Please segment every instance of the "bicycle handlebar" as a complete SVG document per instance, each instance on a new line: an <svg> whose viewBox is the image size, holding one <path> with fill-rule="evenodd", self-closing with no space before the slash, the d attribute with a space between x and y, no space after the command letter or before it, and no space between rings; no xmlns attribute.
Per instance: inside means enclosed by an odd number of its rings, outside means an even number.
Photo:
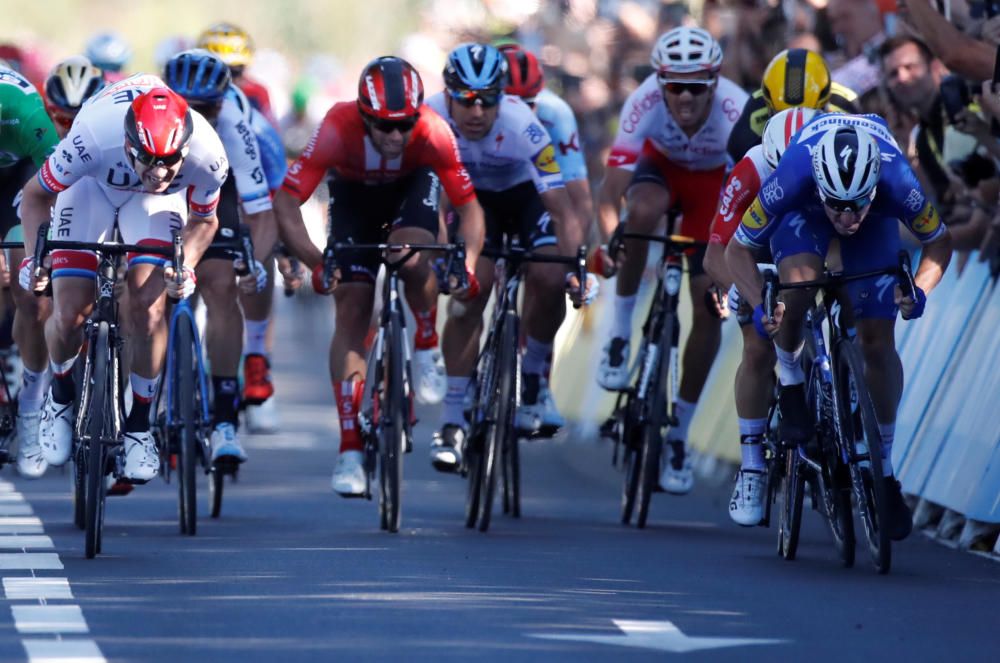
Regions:
<svg viewBox="0 0 1000 663"><path fill-rule="evenodd" d="M385 243L357 244L346 242L329 242L323 254L323 286L328 289L333 282L334 273L339 269L337 257L339 253L348 253L352 252L365 253L376 252L380 254L380 262L389 269L398 269L418 252L425 251L434 251L448 254L449 259L443 286L439 278L439 287L446 295L450 290L447 276L456 276L459 287L465 287L466 282L465 257L465 245L463 240L457 239L454 243L437 244ZM405 255L395 260L386 259L385 253L401 253Z"/></svg>
<svg viewBox="0 0 1000 663"><path fill-rule="evenodd" d="M575 256L569 256L553 254L535 253L528 249L518 246L510 246L501 249L489 248L484 248L482 255L489 258L510 260L517 265L523 262L545 263L570 265L574 267L573 273L577 278L581 291L586 288L587 282L587 246L582 244L578 249ZM574 308L580 309L581 304L574 301Z"/></svg>

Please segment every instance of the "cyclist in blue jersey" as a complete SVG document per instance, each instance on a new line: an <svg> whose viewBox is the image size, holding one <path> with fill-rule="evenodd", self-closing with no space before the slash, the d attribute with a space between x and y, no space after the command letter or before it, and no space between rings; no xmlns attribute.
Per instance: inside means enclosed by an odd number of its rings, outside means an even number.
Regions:
<svg viewBox="0 0 1000 663"><path fill-rule="evenodd" d="M784 291L772 320L765 319L762 307L762 280L752 252L769 244L783 284L820 279L831 240L838 239L844 274L858 274L895 265L900 246L899 221L924 245L916 275L914 297L903 297L894 277L886 275L852 282L846 289L853 307L857 338L865 361L865 371L882 439L883 470L889 504L889 533L896 541L907 537L912 527L910 511L904 502L890 462L896 415L903 384L903 368L895 348L894 328L897 311L906 319L917 319L923 312L927 295L939 282L951 257L951 237L881 117L834 114L818 116L800 131L744 216L725 256L737 287L754 309L753 321L759 333L774 339L778 360L779 402L788 438L803 441L812 435L805 398L804 373L800 364L803 317L816 293L802 290Z"/></svg>
<svg viewBox="0 0 1000 663"><path fill-rule="evenodd" d="M519 96L530 107L549 134L555 150L555 159L561 171L565 189L576 212L580 238L589 236L589 222L593 217L593 200L577 122L570 105L557 95L544 87L544 76L540 65L535 55L516 44L506 44L499 47L508 62L508 79L503 91L507 94ZM546 358L541 390L545 397L541 418L543 427L554 429L562 428L566 424L551 398L548 385L552 355Z"/></svg>

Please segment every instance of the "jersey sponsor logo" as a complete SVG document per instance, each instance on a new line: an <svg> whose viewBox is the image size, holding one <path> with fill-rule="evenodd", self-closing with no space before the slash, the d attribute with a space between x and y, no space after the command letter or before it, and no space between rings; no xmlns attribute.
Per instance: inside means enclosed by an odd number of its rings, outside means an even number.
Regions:
<svg viewBox="0 0 1000 663"><path fill-rule="evenodd" d="M33 85L24 77L12 70L8 69L0 70L0 83L7 83L22 88L26 95L36 91Z"/></svg>
<svg viewBox="0 0 1000 663"><path fill-rule="evenodd" d="M49 161L46 161L40 170L38 176L43 187L49 191L55 193L65 190L67 187L58 181L53 175L50 169Z"/></svg>
<svg viewBox="0 0 1000 663"><path fill-rule="evenodd" d="M883 275L876 280L876 287L878 288L877 299L880 301L887 301L886 296L890 289L897 284L897 278L892 275Z"/></svg>
<svg viewBox="0 0 1000 663"><path fill-rule="evenodd" d="M761 194L765 202L769 205L771 205L783 199L784 195L783 189L776 177L774 178L762 188Z"/></svg>
<svg viewBox="0 0 1000 663"><path fill-rule="evenodd" d="M802 232L806 223L806 219L798 213L797 215L792 216L788 222L790 227L794 230L795 237L801 240Z"/></svg>
<svg viewBox="0 0 1000 663"><path fill-rule="evenodd" d="M728 223L732 219L734 212L731 207L733 201L739 192L743 190L744 186L740 178L733 176L730 180L723 192L721 199L719 212L723 221Z"/></svg>
<svg viewBox="0 0 1000 663"><path fill-rule="evenodd" d="M236 126L237 131L242 139L244 144L244 151L247 156L254 160L257 160L256 140L244 121L240 121Z"/></svg>
<svg viewBox="0 0 1000 663"><path fill-rule="evenodd" d="M260 167L255 167L251 174L252 179L256 184L260 184L264 182L264 176L262 171Z"/></svg>
<svg viewBox="0 0 1000 663"><path fill-rule="evenodd" d="M59 211L56 233L56 237L69 237L71 232L69 227L72 223L74 210L73 206L62 207Z"/></svg>
<svg viewBox="0 0 1000 663"><path fill-rule="evenodd" d="M544 129L537 124L533 123L528 125L524 132L531 143L536 145L542 142L545 138L546 134Z"/></svg>
<svg viewBox="0 0 1000 663"><path fill-rule="evenodd" d="M106 181L111 187L127 189L132 186L131 178L128 172L122 172L118 173L115 168L109 168ZM119 174L121 177L121 181L117 181Z"/></svg>
<svg viewBox="0 0 1000 663"><path fill-rule="evenodd" d="M214 163L210 165L210 172L217 172L221 169L227 164L227 160L225 156L220 156Z"/></svg>
<svg viewBox="0 0 1000 663"><path fill-rule="evenodd" d="M609 156L607 161L608 167L622 167L636 160L636 155L619 152L612 152Z"/></svg>
<svg viewBox="0 0 1000 663"><path fill-rule="evenodd" d="M654 89L644 97L633 102L628 114L622 121L621 129L626 133L635 133L639 123L646 113L655 108L662 102L661 94L658 89Z"/></svg>
<svg viewBox="0 0 1000 663"><path fill-rule="evenodd" d="M912 228L914 232L922 234L931 234L938 230L940 226L940 217L937 211L932 204L928 200L912 223Z"/></svg>
<svg viewBox="0 0 1000 663"><path fill-rule="evenodd" d="M735 122L738 120L741 113L741 109L732 98L726 97L722 102L721 107L727 118L731 122Z"/></svg>
<svg viewBox="0 0 1000 663"><path fill-rule="evenodd" d="M911 189L903 203L905 208L909 211L913 213L919 212L923 207L926 201L924 196L919 189L915 188Z"/></svg>
<svg viewBox="0 0 1000 663"><path fill-rule="evenodd" d="M765 227L768 223L767 215L763 209L760 199L757 197L743 217L741 226L753 230L759 230Z"/></svg>
<svg viewBox="0 0 1000 663"><path fill-rule="evenodd" d="M565 157L570 151L579 152L580 150L576 132L574 132L570 135L568 143L559 142L559 150Z"/></svg>
<svg viewBox="0 0 1000 663"><path fill-rule="evenodd" d="M430 179L430 185L427 196L422 201L423 204L430 209L437 210L440 197L440 180L434 172L429 173Z"/></svg>
<svg viewBox="0 0 1000 663"><path fill-rule="evenodd" d="M544 147L533 159L536 169L544 173L555 174L561 173L559 167L555 159L554 147L550 144Z"/></svg>
<svg viewBox="0 0 1000 663"><path fill-rule="evenodd" d="M81 136L78 135L73 137L72 143L77 152L77 156L85 163L91 161L92 157L87 151Z"/></svg>
<svg viewBox="0 0 1000 663"><path fill-rule="evenodd" d="M63 149L62 151L61 149L61 155L64 160L68 163L72 163L73 159L72 155L67 150Z"/></svg>

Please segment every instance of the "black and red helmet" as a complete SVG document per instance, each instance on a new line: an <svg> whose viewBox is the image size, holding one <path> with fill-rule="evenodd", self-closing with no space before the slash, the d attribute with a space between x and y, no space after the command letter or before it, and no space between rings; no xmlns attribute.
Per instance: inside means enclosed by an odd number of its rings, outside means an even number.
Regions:
<svg viewBox="0 0 1000 663"><path fill-rule="evenodd" d="M193 120L186 100L180 95L166 87L156 87L135 98L127 111L124 129L128 148L142 161L162 160L167 162L175 160L183 155L193 133Z"/></svg>
<svg viewBox="0 0 1000 663"><path fill-rule="evenodd" d="M399 120L416 116L423 101L424 93L422 81L416 69L403 59L392 56L384 56L371 61L364 69L359 80L358 95L358 107L362 114L370 119Z"/></svg>
<svg viewBox="0 0 1000 663"><path fill-rule="evenodd" d="M516 95L526 100L533 100L544 86L544 74L536 56L517 44L506 44L498 47L507 59L509 76L504 92L509 94Z"/></svg>

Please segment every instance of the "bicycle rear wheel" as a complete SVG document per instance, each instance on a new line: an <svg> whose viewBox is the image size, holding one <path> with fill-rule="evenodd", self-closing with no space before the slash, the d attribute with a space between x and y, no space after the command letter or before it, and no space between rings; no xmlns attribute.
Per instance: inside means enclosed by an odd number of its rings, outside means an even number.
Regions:
<svg viewBox="0 0 1000 663"><path fill-rule="evenodd" d="M887 520L886 501L882 467L882 444L874 409L864 377L862 358L856 345L847 338L839 340L835 349L836 385L838 411L840 415L842 443L853 459L849 466L852 483L871 558L877 573L884 574L889 572L891 565L891 541L885 524ZM864 450L859 451L858 442L864 443Z"/></svg>
<svg viewBox="0 0 1000 663"><path fill-rule="evenodd" d="M504 512L509 514L515 518L520 518L521 514L520 483L520 460L519 449L520 437L512 424L504 438L502 450L504 498ZM517 372L519 368L516 362L518 356L514 353L515 363L512 371L515 379L510 392L515 393L517 381ZM515 331L513 337L519 338L518 325L518 320L515 316L507 321L514 326Z"/></svg>
<svg viewBox="0 0 1000 663"><path fill-rule="evenodd" d="M517 320L515 312L509 311L504 314L501 333L499 339L499 358L497 368L497 391L491 407L491 422L484 440L480 487L478 529L485 533L489 528L497 480L497 473L502 461L501 454L503 446L509 442L514 433L514 415L516 400L515 390L517 363Z"/></svg>
<svg viewBox="0 0 1000 663"><path fill-rule="evenodd" d="M635 424L638 415L635 411L637 405L629 394L626 400L621 422L621 440L623 447L623 458L624 472L622 494L621 522L626 525L630 524L634 510L639 483L641 463L641 447L642 441L636 433L640 431Z"/></svg>
<svg viewBox="0 0 1000 663"><path fill-rule="evenodd" d="M664 432L669 404L667 384L670 373L671 341L675 336L679 323L674 313L666 313L663 318L657 347L660 354L652 373L649 377L650 397L642 405L645 411L644 421L642 425L642 447L640 465L640 476L637 494L637 527L644 528L647 521L651 497L658 487L661 468L661 458L664 440Z"/></svg>
<svg viewBox="0 0 1000 663"><path fill-rule="evenodd" d="M781 485L782 501L782 507L779 518L779 554L785 559L790 561L795 559L798 545L801 523L805 479L802 473L803 464L798 457L798 448L786 449L785 474Z"/></svg>
<svg viewBox="0 0 1000 663"><path fill-rule="evenodd" d="M398 532L401 522L402 455L405 451L408 410L408 401L405 388L404 373L403 345L406 341L403 332L401 312L392 310L389 314L388 350L385 354L388 365L385 371L388 380L383 404L380 449L380 471L381 525L390 532Z"/></svg>
<svg viewBox="0 0 1000 663"><path fill-rule="evenodd" d="M195 363L192 349L194 341L191 318L177 320L175 328L174 349L175 354L174 375L170 376L175 388L172 393L177 400L169 406L179 418L179 450L178 461L179 517L181 534L195 536L197 528L197 499L196 470L199 463L199 454L194 404L196 396L194 383L197 367Z"/></svg>
<svg viewBox="0 0 1000 663"><path fill-rule="evenodd" d="M90 416L86 430L88 435L85 516L85 557L92 560L100 550L105 502L105 483L104 478L107 462L105 438L110 438L114 430L114 399L109 396L115 393L110 382L115 377L108 372L112 359L112 352L109 325L103 321L97 324L97 331L90 350L89 403L84 404Z"/></svg>

